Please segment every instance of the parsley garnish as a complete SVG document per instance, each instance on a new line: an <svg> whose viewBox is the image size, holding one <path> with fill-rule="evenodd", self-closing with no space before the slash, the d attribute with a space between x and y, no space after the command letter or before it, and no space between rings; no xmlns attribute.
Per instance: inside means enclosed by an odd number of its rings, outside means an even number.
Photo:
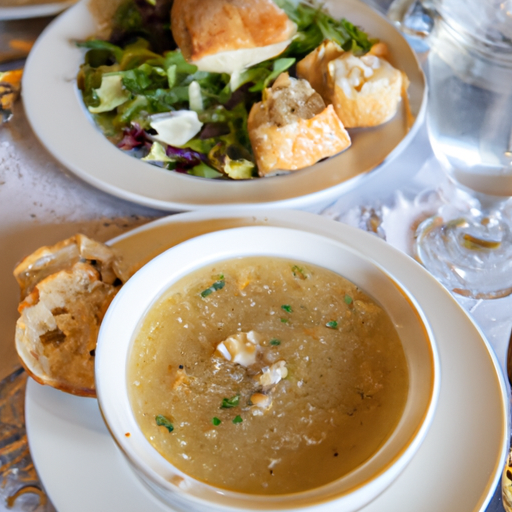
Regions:
<svg viewBox="0 0 512 512"><path fill-rule="evenodd" d="M223 398L221 408L231 408L235 407L239 405L240 397L240 395L237 395L230 398Z"/></svg>
<svg viewBox="0 0 512 512"><path fill-rule="evenodd" d="M220 425L221 421L219 418L215 417L213 417L212 422L214 426L216 426Z"/></svg>
<svg viewBox="0 0 512 512"><path fill-rule="evenodd" d="M171 432L175 429L169 419L162 415L157 415L155 418L157 426L164 426L170 432Z"/></svg>
<svg viewBox="0 0 512 512"><path fill-rule="evenodd" d="M206 297L215 291L217 291L223 288L225 284L225 282L222 275L221 275L221 279L215 282L208 288L202 291L200 295L204 298Z"/></svg>
<svg viewBox="0 0 512 512"><path fill-rule="evenodd" d="M337 321L330 321L325 324L327 328L337 329L338 325Z"/></svg>
<svg viewBox="0 0 512 512"><path fill-rule="evenodd" d="M287 323L288 321L288 319L286 318L280 318L280 321L283 323Z"/></svg>
<svg viewBox="0 0 512 512"><path fill-rule="evenodd" d="M353 301L353 300L349 295L345 295L344 300L346 304L350 305Z"/></svg>
<svg viewBox="0 0 512 512"><path fill-rule="evenodd" d="M301 279L305 279L308 277L307 276L304 270L298 266L297 265L293 265L291 269L294 276L295 277L297 277Z"/></svg>
<svg viewBox="0 0 512 512"><path fill-rule="evenodd" d="M269 344L272 346L277 346L281 344L281 341L279 339L273 338L275 339L270 340Z"/></svg>
<svg viewBox="0 0 512 512"><path fill-rule="evenodd" d="M240 415L238 415L231 421L235 424L237 424L243 422L243 420Z"/></svg>
<svg viewBox="0 0 512 512"><path fill-rule="evenodd" d="M293 311L291 306L289 305L283 305L282 304L281 309L289 313L292 313Z"/></svg>

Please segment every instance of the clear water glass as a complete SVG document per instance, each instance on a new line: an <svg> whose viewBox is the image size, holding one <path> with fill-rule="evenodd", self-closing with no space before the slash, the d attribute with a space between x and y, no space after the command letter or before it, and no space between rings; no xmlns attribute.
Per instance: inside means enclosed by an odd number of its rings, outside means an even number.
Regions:
<svg viewBox="0 0 512 512"><path fill-rule="evenodd" d="M434 153L448 175L462 193L471 194L475 206L448 219L438 215L423 222L416 233L417 258L452 291L475 298L497 298L512 294L512 244L511 219L507 217L505 204L512 195L512 1L478 0L437 0L428 4L434 19L433 28L428 37L429 51L427 66L429 90L429 103L427 113L427 126Z"/></svg>

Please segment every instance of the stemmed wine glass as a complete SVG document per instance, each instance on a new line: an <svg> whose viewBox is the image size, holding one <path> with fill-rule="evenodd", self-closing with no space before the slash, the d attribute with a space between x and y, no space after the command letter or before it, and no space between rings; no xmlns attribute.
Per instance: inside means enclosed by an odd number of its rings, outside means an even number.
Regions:
<svg viewBox="0 0 512 512"><path fill-rule="evenodd" d="M427 127L433 150L444 171L455 185L459 194L470 194L473 199L469 211L458 213L455 218L445 218L440 214L421 223L416 233L416 254L419 261L453 292L476 298L499 298L512 293L512 222L507 213L506 203L512 195L512 0L424 0L421 6L423 20L427 14L433 21L427 31L429 50L426 69L429 87L429 103L427 111ZM418 15L418 1L407 12ZM402 5L405 0L396 0Z"/></svg>

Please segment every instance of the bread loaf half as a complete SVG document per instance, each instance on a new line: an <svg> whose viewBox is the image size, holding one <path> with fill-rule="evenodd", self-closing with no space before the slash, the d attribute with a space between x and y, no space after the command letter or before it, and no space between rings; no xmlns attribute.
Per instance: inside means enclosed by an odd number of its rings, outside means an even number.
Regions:
<svg viewBox="0 0 512 512"><path fill-rule="evenodd" d="M94 371L95 351L98 331L105 312L126 277L120 270L119 260L112 249L80 234L53 246L41 248L25 259L16 267L14 274L20 285L22 296L18 309L20 316L16 324L15 346L22 363L30 375L38 382L79 396L95 396Z"/></svg>

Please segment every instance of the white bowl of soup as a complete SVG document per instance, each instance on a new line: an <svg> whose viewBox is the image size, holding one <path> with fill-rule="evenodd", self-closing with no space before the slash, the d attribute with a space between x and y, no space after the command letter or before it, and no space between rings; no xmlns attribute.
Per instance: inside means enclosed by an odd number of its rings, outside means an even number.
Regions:
<svg viewBox="0 0 512 512"><path fill-rule="evenodd" d="M280 227L245 227L205 234L174 247L149 262L124 285L103 319L96 355L96 382L100 408L110 432L136 474L171 510L194 511L303 510L348 512L358 510L387 488L411 460L428 431L436 405L440 380L437 350L429 324L410 293L382 268L347 245L323 236Z"/></svg>

